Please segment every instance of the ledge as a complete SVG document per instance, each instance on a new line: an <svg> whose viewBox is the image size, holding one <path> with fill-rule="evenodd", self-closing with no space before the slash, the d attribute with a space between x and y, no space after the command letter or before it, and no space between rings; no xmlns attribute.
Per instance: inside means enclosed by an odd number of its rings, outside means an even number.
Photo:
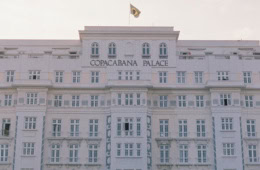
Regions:
<svg viewBox="0 0 260 170"><path fill-rule="evenodd" d="M211 80L209 80L206 85L206 87L211 88L218 88L222 87L223 88L245 88L246 86L245 87L244 82L240 81L233 81L229 80L225 81Z"/></svg>

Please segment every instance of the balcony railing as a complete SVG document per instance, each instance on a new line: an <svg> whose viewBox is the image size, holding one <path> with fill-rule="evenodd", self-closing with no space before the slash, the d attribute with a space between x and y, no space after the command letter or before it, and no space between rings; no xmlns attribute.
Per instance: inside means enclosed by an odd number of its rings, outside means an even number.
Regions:
<svg viewBox="0 0 260 170"><path fill-rule="evenodd" d="M6 157L0 156L0 165L9 164L11 164L11 157Z"/></svg>
<svg viewBox="0 0 260 170"><path fill-rule="evenodd" d="M253 165L260 165L260 157L250 157L246 158L246 164Z"/></svg>

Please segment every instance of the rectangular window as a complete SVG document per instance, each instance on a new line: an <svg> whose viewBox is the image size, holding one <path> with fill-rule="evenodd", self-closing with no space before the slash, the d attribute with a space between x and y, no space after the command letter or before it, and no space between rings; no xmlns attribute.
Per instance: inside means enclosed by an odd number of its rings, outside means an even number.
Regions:
<svg viewBox="0 0 260 170"><path fill-rule="evenodd" d="M133 80L133 71L125 71L125 80Z"/></svg>
<svg viewBox="0 0 260 170"><path fill-rule="evenodd" d="M132 106L133 104L133 94L131 93L127 93L129 94L125 94L125 105L128 106Z"/></svg>
<svg viewBox="0 0 260 170"><path fill-rule="evenodd" d="M138 106L141 105L141 95L142 94L138 93L135 95L137 96L136 101L136 103Z"/></svg>
<svg viewBox="0 0 260 170"><path fill-rule="evenodd" d="M178 106L181 107L186 107L186 96L178 96Z"/></svg>
<svg viewBox="0 0 260 170"><path fill-rule="evenodd" d="M140 80L140 71L136 71L136 80Z"/></svg>
<svg viewBox="0 0 260 170"><path fill-rule="evenodd" d="M229 73L224 71L221 71L217 72L219 82L220 81L224 80L223 81L229 80Z"/></svg>
<svg viewBox="0 0 260 170"><path fill-rule="evenodd" d="M118 71L118 80L122 80L122 71Z"/></svg>
<svg viewBox="0 0 260 170"><path fill-rule="evenodd" d="M245 106L248 107L253 107L253 96L249 96L247 94L245 97Z"/></svg>
<svg viewBox="0 0 260 170"><path fill-rule="evenodd" d="M12 70L8 70L7 72L6 70L6 82L14 82L14 72L16 72Z"/></svg>
<svg viewBox="0 0 260 170"><path fill-rule="evenodd" d="M99 72L97 71L92 71L91 74L91 83L99 83Z"/></svg>
<svg viewBox="0 0 260 170"><path fill-rule="evenodd" d="M80 71L74 71L72 72L73 76L72 79L73 77L73 83L80 83Z"/></svg>
<svg viewBox="0 0 260 170"><path fill-rule="evenodd" d="M248 145L249 160L249 162L253 163L254 162L258 162L257 153L257 149L256 145Z"/></svg>
<svg viewBox="0 0 260 170"><path fill-rule="evenodd" d="M63 82L63 78L64 72L60 71L56 71L55 74L55 82L58 83L62 83Z"/></svg>
<svg viewBox="0 0 260 170"><path fill-rule="evenodd" d="M133 118L125 118L124 126L125 136L133 136Z"/></svg>
<svg viewBox="0 0 260 170"><path fill-rule="evenodd" d="M3 136L7 136L7 138L10 134L11 120L12 119L5 118L3 119L2 120L2 133L1 131L2 135Z"/></svg>
<svg viewBox="0 0 260 170"><path fill-rule="evenodd" d="M27 104L30 105L37 105L38 103L38 94L36 93L27 93Z"/></svg>
<svg viewBox="0 0 260 170"><path fill-rule="evenodd" d="M34 155L35 147L35 143L30 143L26 142L24 143L23 144L23 155L26 156L33 156Z"/></svg>
<svg viewBox="0 0 260 170"><path fill-rule="evenodd" d="M91 107L98 107L98 96L96 95L92 95L91 98Z"/></svg>
<svg viewBox="0 0 260 170"><path fill-rule="evenodd" d="M69 162L72 163L76 163L80 160L78 159L79 145L78 144L70 144L69 147Z"/></svg>
<svg viewBox="0 0 260 170"><path fill-rule="evenodd" d="M36 128L36 117L25 117L24 128L24 129L29 130L35 130Z"/></svg>
<svg viewBox="0 0 260 170"><path fill-rule="evenodd" d="M223 155L226 156L234 156L235 154L234 143L223 143Z"/></svg>
<svg viewBox="0 0 260 170"><path fill-rule="evenodd" d="M137 136L141 136L141 118L137 118L136 121L136 134Z"/></svg>
<svg viewBox="0 0 260 170"><path fill-rule="evenodd" d="M167 95L158 96L160 97L160 107L168 107L168 96Z"/></svg>
<svg viewBox="0 0 260 170"><path fill-rule="evenodd" d="M1 144L0 147L0 164L8 161L8 157L9 155L8 151L9 147L8 149L8 144Z"/></svg>
<svg viewBox="0 0 260 170"><path fill-rule="evenodd" d="M51 163L59 163L60 161L60 145L58 144L52 144L51 151Z"/></svg>
<svg viewBox="0 0 260 170"><path fill-rule="evenodd" d="M198 95L200 96L196 96L196 107L204 107L204 96Z"/></svg>
<svg viewBox="0 0 260 170"><path fill-rule="evenodd" d="M169 136L168 132L169 134L168 130L169 132L169 120L161 120L163 119L159 120L160 124L160 137L168 137Z"/></svg>
<svg viewBox="0 0 260 170"><path fill-rule="evenodd" d="M221 118L222 124L222 130L226 131L233 130L233 118Z"/></svg>
<svg viewBox="0 0 260 170"><path fill-rule="evenodd" d="M62 107L62 95L55 95L54 98L54 106L57 107Z"/></svg>
<svg viewBox="0 0 260 170"><path fill-rule="evenodd" d="M117 143L117 156L121 156L121 144L119 143Z"/></svg>
<svg viewBox="0 0 260 170"><path fill-rule="evenodd" d="M180 161L179 159L180 163L188 163L188 145L184 144L180 144L182 145L179 145L179 153Z"/></svg>
<svg viewBox="0 0 260 170"><path fill-rule="evenodd" d="M182 71L178 71L177 74L177 83L182 84L186 83L185 82L185 78L186 80L185 76L186 78L186 72Z"/></svg>
<svg viewBox="0 0 260 170"><path fill-rule="evenodd" d="M121 136L122 132L122 120L123 119L119 118L117 120L117 136Z"/></svg>
<svg viewBox="0 0 260 170"><path fill-rule="evenodd" d="M128 157L132 157L133 155L133 144L131 143L125 143L125 156Z"/></svg>
<svg viewBox="0 0 260 170"><path fill-rule="evenodd" d="M136 156L140 157L141 155L141 145L142 144L138 143L136 145L136 149L137 153L136 151Z"/></svg>
<svg viewBox="0 0 260 170"><path fill-rule="evenodd" d="M89 136L92 137L97 137L98 135L98 119L90 119L89 122Z"/></svg>
<svg viewBox="0 0 260 170"><path fill-rule="evenodd" d="M160 145L160 163L169 163L169 145Z"/></svg>
<svg viewBox="0 0 260 170"><path fill-rule="evenodd" d="M39 80L40 78L40 71L38 70L30 70L29 73L29 80Z"/></svg>
<svg viewBox="0 0 260 170"><path fill-rule="evenodd" d="M122 105L122 94L120 93L118 94L117 95L117 103L118 105Z"/></svg>
<svg viewBox="0 0 260 170"><path fill-rule="evenodd" d="M198 161L198 163L206 163L207 161L207 146L203 144L201 144L197 146Z"/></svg>
<svg viewBox="0 0 260 170"><path fill-rule="evenodd" d="M205 124L205 120L196 120L197 132L197 137L205 137L206 135L206 131L205 133L206 129Z"/></svg>
<svg viewBox="0 0 260 170"><path fill-rule="evenodd" d="M187 137L188 136L187 121L188 120L179 120L179 137Z"/></svg>
<svg viewBox="0 0 260 170"><path fill-rule="evenodd" d="M52 122L52 136L56 137L57 136L61 136L61 119L54 119Z"/></svg>
<svg viewBox="0 0 260 170"><path fill-rule="evenodd" d="M195 83L198 84L204 83L203 82L203 72L199 71L195 71L197 72L194 72L195 79Z"/></svg>
<svg viewBox="0 0 260 170"><path fill-rule="evenodd" d="M252 83L252 79L251 72L243 72L244 83L248 84Z"/></svg>
<svg viewBox="0 0 260 170"><path fill-rule="evenodd" d="M73 95L72 98L72 107L79 107L80 105L80 96L78 95Z"/></svg>
<svg viewBox="0 0 260 170"><path fill-rule="evenodd" d="M89 150L88 149L89 155L88 162L91 163L97 163L98 161L98 146L96 144L92 144L88 146Z"/></svg>
<svg viewBox="0 0 260 170"><path fill-rule="evenodd" d="M162 83L167 83L167 81L168 77L167 72L163 71L160 71L159 74L159 82Z"/></svg>
<svg viewBox="0 0 260 170"><path fill-rule="evenodd" d="M252 118L250 121L250 119L246 121L247 126L246 124L247 128L246 126L247 130L247 137L256 137L256 120L252 120Z"/></svg>
<svg viewBox="0 0 260 170"><path fill-rule="evenodd" d="M73 119L75 120L70 120L70 136L75 137L79 136L79 124L80 126L79 120Z"/></svg>
<svg viewBox="0 0 260 170"><path fill-rule="evenodd" d="M230 106L231 104L231 95L229 94L220 94L220 102L221 106Z"/></svg>
<svg viewBox="0 0 260 170"><path fill-rule="evenodd" d="M11 94L7 94L6 96L5 94L5 98L4 105L7 106L12 106L12 95Z"/></svg>

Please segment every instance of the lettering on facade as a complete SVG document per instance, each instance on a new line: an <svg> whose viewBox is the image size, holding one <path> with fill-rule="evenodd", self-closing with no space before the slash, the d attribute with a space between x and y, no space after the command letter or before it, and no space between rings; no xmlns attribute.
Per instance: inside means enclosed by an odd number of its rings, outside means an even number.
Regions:
<svg viewBox="0 0 260 170"><path fill-rule="evenodd" d="M90 63L91 66L138 66L138 64L136 60L91 60ZM147 67L156 66L164 66L162 67L168 66L168 60L143 60L142 66L146 67L149 66Z"/></svg>

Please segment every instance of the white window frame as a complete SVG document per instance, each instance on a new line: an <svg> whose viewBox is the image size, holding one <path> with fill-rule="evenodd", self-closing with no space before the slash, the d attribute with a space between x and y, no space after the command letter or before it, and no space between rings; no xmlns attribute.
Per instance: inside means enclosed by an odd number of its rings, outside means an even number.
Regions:
<svg viewBox="0 0 260 170"><path fill-rule="evenodd" d="M121 136L122 134L122 118L117 118L117 136Z"/></svg>
<svg viewBox="0 0 260 170"><path fill-rule="evenodd" d="M247 136L248 137L256 137L257 133L256 135L256 120L254 119L247 119L246 122Z"/></svg>
<svg viewBox="0 0 260 170"><path fill-rule="evenodd" d="M243 72L243 77L245 85L246 84L251 84L252 82L252 73L250 72Z"/></svg>
<svg viewBox="0 0 260 170"><path fill-rule="evenodd" d="M204 96L202 95L197 95L196 98L196 107L200 108L204 107L205 103L204 105Z"/></svg>
<svg viewBox="0 0 260 170"><path fill-rule="evenodd" d="M186 96L185 95L182 95L178 96L178 107L187 107Z"/></svg>
<svg viewBox="0 0 260 170"><path fill-rule="evenodd" d="M179 137L188 137L188 124L186 119L182 119L178 121L179 123Z"/></svg>
<svg viewBox="0 0 260 170"><path fill-rule="evenodd" d="M62 107L62 103L63 99L62 101L62 95L55 95L54 98L54 106L57 107Z"/></svg>
<svg viewBox="0 0 260 170"><path fill-rule="evenodd" d="M223 155L226 156L234 156L235 154L235 144L233 143L223 143Z"/></svg>
<svg viewBox="0 0 260 170"><path fill-rule="evenodd" d="M91 71L91 83L99 83L99 79L100 73L99 71Z"/></svg>
<svg viewBox="0 0 260 170"><path fill-rule="evenodd" d="M35 130L36 128L37 118L35 117L24 117L24 129L27 130Z"/></svg>
<svg viewBox="0 0 260 170"><path fill-rule="evenodd" d="M120 143L115 144L117 145L117 156L120 157L121 155L121 150L122 144Z"/></svg>
<svg viewBox="0 0 260 170"><path fill-rule="evenodd" d="M70 144L69 147L69 163L78 163L79 161L79 145L77 144Z"/></svg>
<svg viewBox="0 0 260 170"><path fill-rule="evenodd" d="M10 135L11 123L11 119L9 118L3 118L2 121L2 130L1 135L4 136L9 136Z"/></svg>
<svg viewBox="0 0 260 170"><path fill-rule="evenodd" d="M233 123L234 123L233 118L229 117L222 117L221 119L221 123L222 131L232 131L234 126Z"/></svg>
<svg viewBox="0 0 260 170"><path fill-rule="evenodd" d="M198 146L197 144L197 152L198 160L197 158L198 163L207 163L207 145L203 144L199 144Z"/></svg>
<svg viewBox="0 0 260 170"><path fill-rule="evenodd" d="M253 144L249 144L248 147L249 162L251 163L255 163L258 162L257 151L257 145Z"/></svg>
<svg viewBox="0 0 260 170"><path fill-rule="evenodd" d="M40 80L40 70L29 70L29 80Z"/></svg>
<svg viewBox="0 0 260 170"><path fill-rule="evenodd" d="M110 42L112 43L109 43L108 52L108 56L111 57L115 57L116 55L116 44L114 42Z"/></svg>
<svg viewBox="0 0 260 170"><path fill-rule="evenodd" d="M72 95L72 107L80 107L80 95Z"/></svg>
<svg viewBox="0 0 260 170"><path fill-rule="evenodd" d="M168 56L168 51L167 44L163 42L164 43L160 43L159 48L159 58L166 59Z"/></svg>
<svg viewBox="0 0 260 170"><path fill-rule="evenodd" d="M75 83L80 83L81 71L72 71L72 82Z"/></svg>
<svg viewBox="0 0 260 170"><path fill-rule="evenodd" d="M188 150L188 145L186 144L180 144L179 147L179 159L180 163L188 163L189 159L188 153L189 155Z"/></svg>
<svg viewBox="0 0 260 170"><path fill-rule="evenodd" d="M136 136L141 136L141 127L142 129L141 122L141 118L136 118Z"/></svg>
<svg viewBox="0 0 260 170"><path fill-rule="evenodd" d="M137 157L141 157L141 150L142 152L141 147L141 143L136 143L136 155Z"/></svg>
<svg viewBox="0 0 260 170"><path fill-rule="evenodd" d="M118 80L124 80L122 79L123 73L123 71L119 71L117 72L118 74Z"/></svg>
<svg viewBox="0 0 260 170"><path fill-rule="evenodd" d="M89 137L98 137L98 130L99 120L97 119L90 119L89 122Z"/></svg>
<svg viewBox="0 0 260 170"><path fill-rule="evenodd" d="M186 80L186 72L184 71L177 71L177 83L180 84L185 84Z"/></svg>
<svg viewBox="0 0 260 170"><path fill-rule="evenodd" d="M197 137L206 137L206 129L205 120L203 119L197 119L196 122Z"/></svg>
<svg viewBox="0 0 260 170"><path fill-rule="evenodd" d="M63 83L63 78L64 72L62 71L55 71L55 83Z"/></svg>
<svg viewBox="0 0 260 170"><path fill-rule="evenodd" d="M160 163L169 163L169 162L170 157L169 159L170 146L168 145L160 145Z"/></svg>
<svg viewBox="0 0 260 170"><path fill-rule="evenodd" d="M37 105L38 103L38 93L27 93L27 104L30 105Z"/></svg>
<svg viewBox="0 0 260 170"><path fill-rule="evenodd" d="M165 108L168 107L168 96L166 95L161 95L159 96L160 102L160 106L161 108Z"/></svg>
<svg viewBox="0 0 260 170"><path fill-rule="evenodd" d="M125 80L133 80L134 71L125 71Z"/></svg>
<svg viewBox="0 0 260 170"><path fill-rule="evenodd" d="M136 80L140 80L141 78L141 72L140 71L136 71Z"/></svg>
<svg viewBox="0 0 260 170"><path fill-rule="evenodd" d="M142 49L142 56L145 57L150 56L150 44L146 42L144 44L143 42Z"/></svg>
<svg viewBox="0 0 260 170"><path fill-rule="evenodd" d="M6 162L8 162L9 150L9 145L7 144L0 144L0 164Z"/></svg>
<svg viewBox="0 0 260 170"><path fill-rule="evenodd" d="M96 144L92 144L88 145L88 162L91 163L97 163L98 161L98 145Z"/></svg>
<svg viewBox="0 0 260 170"><path fill-rule="evenodd" d="M62 120L60 119L53 119L52 122L52 136L55 137L61 136L61 124Z"/></svg>
<svg viewBox="0 0 260 170"><path fill-rule="evenodd" d="M31 142L24 142L23 145L23 156L34 156L35 154L35 143Z"/></svg>
<svg viewBox="0 0 260 170"><path fill-rule="evenodd" d="M253 96L251 95L245 95L245 107L251 108L249 107L254 107L254 105Z"/></svg>
<svg viewBox="0 0 260 170"><path fill-rule="evenodd" d="M133 106L133 93L126 93L125 96L125 105L128 106Z"/></svg>
<svg viewBox="0 0 260 170"><path fill-rule="evenodd" d="M14 77L15 71L13 70L7 70L6 73L6 82L10 83L13 82L14 82Z"/></svg>
<svg viewBox="0 0 260 170"><path fill-rule="evenodd" d="M168 82L168 72L166 71L159 71L158 75L159 73L159 83L160 83L164 84Z"/></svg>
<svg viewBox="0 0 260 170"><path fill-rule="evenodd" d="M12 94L5 94L4 106L12 106Z"/></svg>
<svg viewBox="0 0 260 170"><path fill-rule="evenodd" d="M194 74L195 83L198 84L202 84L203 82L203 72L201 71L195 71Z"/></svg>
<svg viewBox="0 0 260 170"><path fill-rule="evenodd" d="M217 72L218 80L219 81L228 81L229 79L229 72L227 71L219 71Z"/></svg>
<svg viewBox="0 0 260 170"><path fill-rule="evenodd" d="M79 133L80 120L78 119L71 119L70 122L70 136L73 137L78 137L80 132Z"/></svg>
<svg viewBox="0 0 260 170"><path fill-rule="evenodd" d="M141 95L142 94L138 93L136 95L136 105L139 106L141 105Z"/></svg>
<svg viewBox="0 0 260 170"><path fill-rule="evenodd" d="M133 157L134 155L134 147L133 149L134 145L133 143L125 143L124 147L125 146L124 150L125 150L124 154L125 152L125 157Z"/></svg>
<svg viewBox="0 0 260 170"><path fill-rule="evenodd" d="M60 144L52 144L51 149L51 163L59 163L60 161L60 148L61 148Z"/></svg>
<svg viewBox="0 0 260 170"><path fill-rule="evenodd" d="M169 120L167 119L161 119L159 120L160 126L159 124L160 128L159 127L160 130L160 137L168 137L169 135Z"/></svg>
<svg viewBox="0 0 260 170"><path fill-rule="evenodd" d="M99 103L99 96L97 95L91 95L91 107L98 107Z"/></svg>
<svg viewBox="0 0 260 170"><path fill-rule="evenodd" d="M133 127L134 129L133 125L134 127L134 121L133 120L135 119L131 118L125 118L124 120L124 124L123 129L124 127L125 136L133 136L134 133L132 132L134 132ZM125 128L129 127L128 128L128 129ZM129 125L126 125L127 124Z"/></svg>
<svg viewBox="0 0 260 170"><path fill-rule="evenodd" d="M232 104L231 95L232 94L220 94L220 102L221 106L230 106Z"/></svg>

